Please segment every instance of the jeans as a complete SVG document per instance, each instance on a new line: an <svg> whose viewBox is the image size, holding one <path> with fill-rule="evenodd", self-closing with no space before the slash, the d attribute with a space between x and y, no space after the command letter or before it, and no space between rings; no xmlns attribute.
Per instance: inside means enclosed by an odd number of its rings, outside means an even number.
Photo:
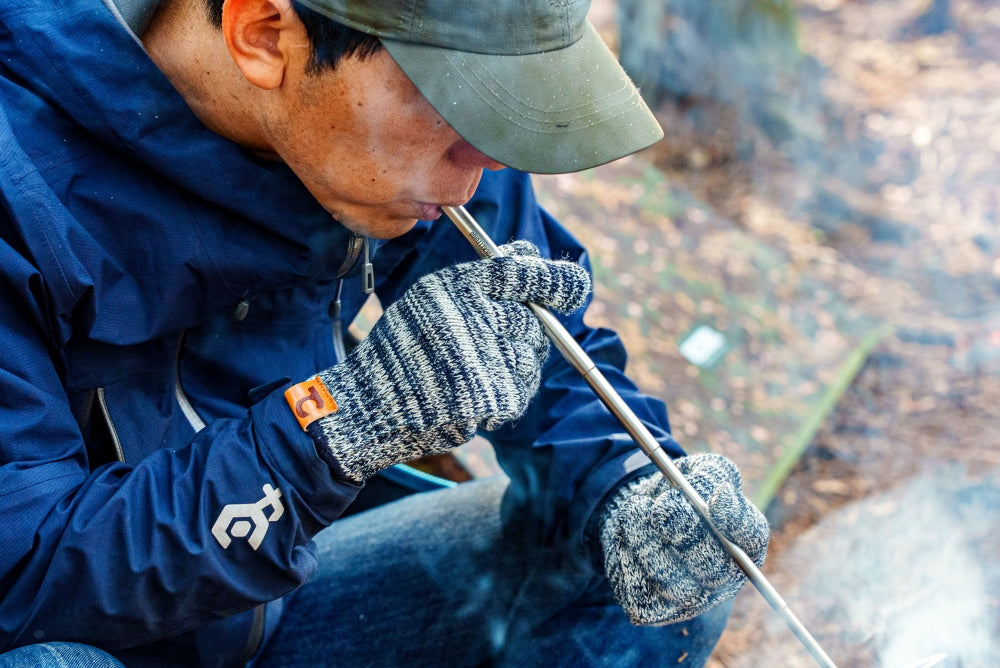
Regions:
<svg viewBox="0 0 1000 668"><path fill-rule="evenodd" d="M340 520L317 536L320 564L317 576L286 599L285 612L277 631L253 663L256 668L287 666L408 666L514 666L518 668L572 666L702 665L725 627L732 604L719 606L695 619L664 627L633 627L614 601L606 579L589 564L567 558L563 551L543 548L529 523L522 522L506 478L498 477L464 483L452 489L422 493Z"/></svg>
<svg viewBox="0 0 1000 668"><path fill-rule="evenodd" d="M451 666L578 667L667 665L698 666L706 662L726 623L732 604L721 605L695 619L663 627L633 627L615 602L605 579L589 561L569 559L565 551L544 547L506 478L499 476L465 483L453 488L417 494L338 520L316 537L320 565L314 578L285 599L285 610L277 629L252 664L252 668L335 666L393 668L447 667ZM42 643L0 654L0 668L41 667L101 668L123 665L98 649L72 643Z"/></svg>
<svg viewBox="0 0 1000 668"><path fill-rule="evenodd" d="M0 668L123 668L123 664L101 650L86 645L66 642L51 642L25 646L0 655Z"/></svg>

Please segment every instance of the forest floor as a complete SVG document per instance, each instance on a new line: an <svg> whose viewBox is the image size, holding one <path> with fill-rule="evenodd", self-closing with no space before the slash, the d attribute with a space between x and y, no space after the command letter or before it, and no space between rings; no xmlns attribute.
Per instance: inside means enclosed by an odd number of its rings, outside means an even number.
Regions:
<svg viewBox="0 0 1000 668"><path fill-rule="evenodd" d="M790 123L821 149L799 155L758 135L751 153L741 152L733 133L746 132L725 108L708 110L720 119L713 133L690 125L691 99L657 109L668 137L644 156L670 179L738 230L794 254L797 240L819 245L843 271L832 277L844 301L892 326L875 346L767 504L774 535L764 572L838 665L902 668L922 661L939 666L1000 666L1000 450L996 434L1000 409L1000 238L1000 8L988 0L953 0L944 21L926 22L929 2L917 0L799 0L799 45L822 71L822 102L798 106ZM738 596L732 619L709 664L717 668L815 665L801 645L751 587ZM595 2L598 18L613 16L610 2Z"/></svg>

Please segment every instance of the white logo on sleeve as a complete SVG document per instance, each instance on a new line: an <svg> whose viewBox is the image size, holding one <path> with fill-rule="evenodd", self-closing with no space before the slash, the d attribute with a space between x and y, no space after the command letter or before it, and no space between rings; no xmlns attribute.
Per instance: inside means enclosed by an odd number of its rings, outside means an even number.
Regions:
<svg viewBox="0 0 1000 668"><path fill-rule="evenodd" d="M242 538L250 536L246 539L253 550L257 550L266 534L269 523L278 521L285 511L280 499L282 492L268 484L264 484L262 489L264 496L259 502L247 504L229 504L224 507L212 528L212 533L221 546L225 549L229 547L233 537ZM265 516L264 509L269 507L273 510L269 516Z"/></svg>

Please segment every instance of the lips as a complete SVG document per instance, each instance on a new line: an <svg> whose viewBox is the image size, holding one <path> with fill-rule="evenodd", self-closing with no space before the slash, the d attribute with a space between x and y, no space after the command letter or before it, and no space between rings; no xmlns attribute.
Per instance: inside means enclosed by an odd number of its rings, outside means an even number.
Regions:
<svg viewBox="0 0 1000 668"><path fill-rule="evenodd" d="M435 220L442 215L442 211L440 205L431 203L422 202L418 203L419 218L422 220L429 220L427 221Z"/></svg>

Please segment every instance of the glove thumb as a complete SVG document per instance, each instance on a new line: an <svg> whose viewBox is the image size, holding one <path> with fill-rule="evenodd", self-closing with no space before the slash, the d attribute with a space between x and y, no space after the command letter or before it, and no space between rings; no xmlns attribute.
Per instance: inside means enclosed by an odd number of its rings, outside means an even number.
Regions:
<svg viewBox="0 0 1000 668"><path fill-rule="evenodd" d="M730 483L723 483L716 488L707 502L713 523L726 538L740 546L757 566L762 566L766 553L769 540L769 527L767 519L759 509L743 495L741 490Z"/></svg>

